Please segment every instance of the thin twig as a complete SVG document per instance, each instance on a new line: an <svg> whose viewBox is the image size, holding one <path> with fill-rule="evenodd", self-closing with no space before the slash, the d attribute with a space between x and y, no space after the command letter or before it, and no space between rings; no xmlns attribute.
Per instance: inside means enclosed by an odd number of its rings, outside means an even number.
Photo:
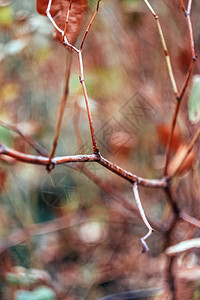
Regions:
<svg viewBox="0 0 200 300"><path fill-rule="evenodd" d="M89 102L86 88L84 80L83 64L82 55L82 48L78 49L70 44L67 39L66 34L66 27L68 23L68 16L71 5L70 3L70 5L66 19L65 27L64 31L59 28L53 19L50 12L52 1L53 0L49 0L47 10L46 9L47 16L57 31L61 33L63 37L64 41L63 43L67 46L74 50L74 51L78 53L79 57L80 75L80 82L82 86L83 91L87 110L88 117L90 129L92 139L93 149L93 153L99 154L99 150L97 146L96 139L94 133L94 129L92 117L89 105ZM64 103L63 105L61 104L60 108L60 112L59 114L61 117L58 118L57 127L56 132L55 130L55 135L54 139L55 145L53 145L52 153L50 155L50 162L54 154L57 142L56 139L59 133L59 130L57 130L59 127L61 122L62 117L62 111L61 113ZM92 19L89 26L89 28L87 28L81 44L83 46L84 41L90 27L93 21ZM94 18L95 17L98 11L99 6L98 2L97 7L96 14L94 14ZM62 98L61 103L65 102ZM99 3L100 0L98 0Z"/></svg>
<svg viewBox="0 0 200 300"><path fill-rule="evenodd" d="M193 217L182 211L181 213L180 211L180 219L181 219L186 222L198 228L200 228L200 220L197 219Z"/></svg>
<svg viewBox="0 0 200 300"><path fill-rule="evenodd" d="M62 121L66 103L69 91L69 86L70 72L72 59L71 55L72 55L71 51L69 51L67 57L66 66L65 85L65 86L62 98L60 103L58 115L57 122L54 134L53 144L51 152L49 158L49 163L48 170L50 171L52 168L52 159L55 153L60 132L60 129Z"/></svg>
<svg viewBox="0 0 200 300"><path fill-rule="evenodd" d="M186 78L182 89L179 97L179 101L176 102L176 105L174 113L172 120L171 128L169 138L167 145L166 153L166 157L164 171L164 176L168 175L167 174L167 169L169 164L171 151L173 136L174 136L174 132L177 121L177 119L181 103L185 92L192 74L194 68L195 62L193 59L192 61Z"/></svg>
<svg viewBox="0 0 200 300"><path fill-rule="evenodd" d="M150 4L148 0L144 0L144 1L149 9L151 13L156 21L158 29L162 44L166 60L167 67L173 89L173 90L175 97L178 97L178 91L174 75L169 54L165 40L163 32L160 24L158 15L155 12Z"/></svg>
<svg viewBox="0 0 200 300"><path fill-rule="evenodd" d="M177 100L175 111L173 116L170 134L166 151L166 157L164 171L164 176L168 175L167 174L167 169L169 164L171 151L172 142L178 114L180 109L180 105L183 97L184 95L190 79L194 68L197 56L196 55L194 47L194 39L192 26L190 14L191 10L192 0L188 0L187 12L183 1L184 0L180 0L181 6L184 13L187 19L189 32L190 38L190 43L192 59L185 81L179 96L177 99L178 101Z"/></svg>
<svg viewBox="0 0 200 300"><path fill-rule="evenodd" d="M82 50L85 39L94 20L97 14L99 9L99 5L101 0L98 0L97 5L97 7L95 12L92 18L91 19L89 24L86 30L81 43L80 50Z"/></svg>
<svg viewBox="0 0 200 300"><path fill-rule="evenodd" d="M183 2L183 0L180 0L181 7L184 13L186 12L186 10L185 6Z"/></svg>
<svg viewBox="0 0 200 300"><path fill-rule="evenodd" d="M63 42L65 42L64 38L66 35L68 25L69 21L69 16L72 2L71 0L69 6L67 13L65 25L63 35Z"/></svg>
<svg viewBox="0 0 200 300"><path fill-rule="evenodd" d="M143 248L143 252L145 252L149 251L149 249L145 241L149 236L151 236L153 229L149 223L145 215L140 199L138 191L138 186L136 182L133 185L133 192L135 197L136 203L138 207L140 214L144 223L148 229L149 230L147 234L143 237L140 240L142 244Z"/></svg>
<svg viewBox="0 0 200 300"><path fill-rule="evenodd" d="M82 86L84 96L87 110L88 117L90 129L91 136L92 140L93 148L93 153L98 154L99 154L99 150L97 146L96 140L94 132L94 128L93 124L92 115L90 109L88 96L85 84L83 68L82 51L80 51L79 53L79 57L80 75L80 82Z"/></svg>

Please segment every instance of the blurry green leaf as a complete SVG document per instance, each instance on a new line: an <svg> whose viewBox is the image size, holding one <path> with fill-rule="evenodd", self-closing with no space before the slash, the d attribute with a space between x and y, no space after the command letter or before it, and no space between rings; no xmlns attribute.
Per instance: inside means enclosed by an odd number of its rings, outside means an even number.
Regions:
<svg viewBox="0 0 200 300"><path fill-rule="evenodd" d="M15 296L15 300L36 300L36 299L33 293L25 290L18 290L17 292L16 290Z"/></svg>
<svg viewBox="0 0 200 300"><path fill-rule="evenodd" d="M189 120L193 123L198 123L200 120L200 75L195 75L193 78L193 82L190 94L188 106L189 110Z"/></svg>
<svg viewBox="0 0 200 300"><path fill-rule="evenodd" d="M18 274L8 273L7 272L6 279L10 284L17 285L21 282L20 281Z"/></svg>
<svg viewBox="0 0 200 300"><path fill-rule="evenodd" d="M10 1L4 4L1 4L0 2L0 25L5 26L7 26L11 24L13 20L13 9Z"/></svg>
<svg viewBox="0 0 200 300"><path fill-rule="evenodd" d="M56 300L56 296L55 292L51 289L45 286L41 286L32 291L32 292L24 290L18 290L15 294L15 300Z"/></svg>
<svg viewBox="0 0 200 300"><path fill-rule="evenodd" d="M12 135L9 131L9 130L5 128L0 126L0 142L1 144L5 144L9 147L12 147L13 145L14 139Z"/></svg>
<svg viewBox="0 0 200 300"><path fill-rule="evenodd" d="M34 297L35 300L56 300L56 296L55 292L51 289L45 286L41 286L37 288L33 291Z"/></svg>

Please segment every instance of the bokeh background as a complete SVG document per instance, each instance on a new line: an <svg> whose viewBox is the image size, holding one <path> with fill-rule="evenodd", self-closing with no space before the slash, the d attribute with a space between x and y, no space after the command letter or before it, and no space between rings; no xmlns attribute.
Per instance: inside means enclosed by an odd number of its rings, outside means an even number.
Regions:
<svg viewBox="0 0 200 300"><path fill-rule="evenodd" d="M84 164L84 172L74 166L58 166L49 174L44 167L24 164L2 156L0 163L0 281L1 299L30 299L32 290L39 286L48 286L51 290L39 292L56 294L57 299L77 300L82 299L97 299L105 295L122 291L161 287L164 283L166 258L163 253L165 245L165 237L162 232L169 210L165 195L161 190L139 189L146 214L157 229L148 240L150 252L142 255L139 238L146 233L146 228L136 213L125 207L130 204L136 209L133 195L129 183L94 163ZM99 11L85 42L83 53L85 77L98 145L102 154L110 160L140 176L151 178L160 178L163 172L165 148L158 134L161 124L170 124L176 101L174 97L157 28L154 19L143 2L139 0L102 0ZM16 126L25 134L33 138L50 154L59 105L64 85L65 64L68 51L53 39L53 29L48 19L37 14L35 1L15 0L0 0L0 120ZM78 58L74 52L70 82L70 90L65 111L56 155L68 155L82 153L91 153L92 147L85 105L79 80ZM159 1L153 0L152 4L160 18L167 43L179 89L182 87L191 59L189 39L187 23L178 1ZM180 204L190 213L198 217L199 185L198 155L197 159L186 175L176 180L174 186L180 200ZM0 126L0 142L19 151L33 154L37 154L21 137L11 130ZM188 104L189 88L184 99L178 121L181 139L186 141L191 137L197 125L190 124L188 117ZM199 51L200 31L200 2L195 0L192 7L192 19L197 55ZM80 36L75 44L79 45L85 29L96 7L96 1L90 0ZM181 225L174 235L174 242L180 242L188 231L188 227ZM82 147L76 141L78 125L82 139ZM193 73L199 74L199 58ZM20 290L30 291L24 298ZM101 180L106 183L102 190Z"/></svg>

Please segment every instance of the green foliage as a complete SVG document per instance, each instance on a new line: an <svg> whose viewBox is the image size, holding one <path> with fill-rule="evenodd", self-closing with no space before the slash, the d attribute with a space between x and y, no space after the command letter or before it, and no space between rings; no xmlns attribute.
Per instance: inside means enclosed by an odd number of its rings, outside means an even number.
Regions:
<svg viewBox="0 0 200 300"><path fill-rule="evenodd" d="M56 296L53 290L45 286L41 286L37 288L33 291L33 293L35 298L33 299L38 300L55 300L56 298Z"/></svg>
<svg viewBox="0 0 200 300"><path fill-rule="evenodd" d="M18 290L15 294L15 300L35 300L33 293L28 291L22 290Z"/></svg>
<svg viewBox="0 0 200 300"><path fill-rule="evenodd" d="M197 76L194 76L193 83L190 94L188 106L189 106L189 120L193 123L198 123L200 120L200 77L199 75L195 75Z"/></svg>
<svg viewBox="0 0 200 300"><path fill-rule="evenodd" d="M53 290L45 286L40 286L34 290L30 292L31 291L22 290L18 290L15 294L15 300L56 300L56 295Z"/></svg>
<svg viewBox="0 0 200 300"><path fill-rule="evenodd" d="M12 147L13 145L13 140L14 142L12 134L9 131L9 130L3 127L0 127L0 143L6 144L8 147Z"/></svg>

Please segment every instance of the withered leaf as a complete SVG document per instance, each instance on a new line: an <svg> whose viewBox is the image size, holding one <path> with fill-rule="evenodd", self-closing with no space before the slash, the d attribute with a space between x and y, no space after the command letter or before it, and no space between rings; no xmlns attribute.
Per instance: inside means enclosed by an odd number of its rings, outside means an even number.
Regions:
<svg viewBox="0 0 200 300"><path fill-rule="evenodd" d="M66 21L66 17L71 3L71 5L68 22L66 34L68 40L70 44L74 44L75 43L81 29L82 20L83 20L84 13L87 7L87 0L53 0L52 3L51 7L50 12L53 18L56 17L55 20L56 23L63 31L65 26ZM36 3L37 12L43 15L46 15L46 11L49 1L50 0L37 0ZM62 37L60 33L56 31L55 36L56 40L62 43Z"/></svg>

